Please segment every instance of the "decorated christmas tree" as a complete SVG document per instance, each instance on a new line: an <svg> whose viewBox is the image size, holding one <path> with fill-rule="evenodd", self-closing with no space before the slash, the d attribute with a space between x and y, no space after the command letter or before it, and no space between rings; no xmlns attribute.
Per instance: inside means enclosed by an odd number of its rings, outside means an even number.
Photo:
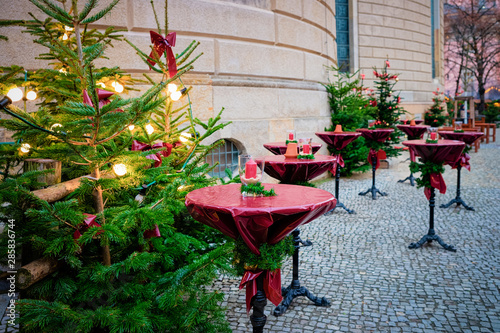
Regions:
<svg viewBox="0 0 500 333"><path fill-rule="evenodd" d="M22 268L17 267L16 282L22 297L17 303L22 330L28 332L207 332L229 330L220 302L224 295L208 288L218 272L229 268L232 246L219 234L193 220L185 209L184 198L189 191L212 184L214 180L205 176L212 169L202 161L213 146L205 146L200 143L228 123L219 123L220 114L206 123L195 118L188 97L190 88L183 86L181 76L193 68L191 57L198 44L194 42L178 54L174 54L175 32L168 31L168 24L151 33L151 50L140 50L131 44L130 57L135 53L153 70L144 79L151 87L134 98L122 98L118 93L132 90L136 81L117 68L95 67L96 59L105 59L106 48L123 40L118 31L112 28L101 31L89 27L114 9L117 0L96 12L97 2L90 0L80 6L77 0L57 3L49 0L31 0L48 18L41 20L34 15L22 25L48 51L38 57L48 60L50 68L34 71L23 84L37 89L40 100L38 110L30 113L18 108L7 98L2 99L2 110L13 118L1 120L0 125L13 132L14 144L0 151L3 177L0 186L0 217L15 221L16 249ZM61 191L62 186L40 187L39 176L50 171L22 172L14 167L29 158L53 159L62 162L63 182L77 184L75 191ZM10 82L19 72L6 69L2 88L7 89ZM8 258L8 238L2 235L0 242L1 258Z"/></svg>
<svg viewBox="0 0 500 333"><path fill-rule="evenodd" d="M432 93L434 94L433 101L433 105L425 112L424 117L424 123L429 126L436 127L442 126L446 121L447 117L443 113L444 92L439 92L439 87L438 89Z"/></svg>
<svg viewBox="0 0 500 333"><path fill-rule="evenodd" d="M395 127L401 115L406 112L400 105L401 99L398 93L393 89L399 80L397 74L390 74L388 71L390 64L389 60L386 60L383 70L379 72L375 67L373 73L376 78L375 83L375 90L370 92L370 105L375 107L372 117L376 120L375 125L376 128L393 128L394 132L390 136L379 148L383 149L388 157L398 156L400 151L392 146L400 141L401 132Z"/></svg>

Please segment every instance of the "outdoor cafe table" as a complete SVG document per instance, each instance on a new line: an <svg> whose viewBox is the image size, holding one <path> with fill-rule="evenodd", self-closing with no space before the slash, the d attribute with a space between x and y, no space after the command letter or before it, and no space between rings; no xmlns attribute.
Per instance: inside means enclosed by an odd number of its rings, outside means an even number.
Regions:
<svg viewBox="0 0 500 333"><path fill-rule="evenodd" d="M440 165L445 163L452 164L456 162L460 156L465 146L464 142L453 140L438 140L438 143L427 143L426 140L413 140L409 141L404 141L402 144L414 150L415 154L420 156L422 162L429 162ZM428 233L421 238L417 243L411 243L408 248L418 248L427 242L437 241L444 249L455 252L457 250L454 247L443 242L441 238L435 233L434 226L435 189L438 188L443 195L446 191L446 185L441 173L430 173L429 177L431 188L425 188L424 192L429 202L430 213L429 222L429 228Z"/></svg>
<svg viewBox="0 0 500 333"><path fill-rule="evenodd" d="M274 154L277 155L284 155L287 149L287 145L286 142L273 142L269 143L265 143L263 146L268 150ZM314 155L322 146L322 144L313 142L311 145L312 151Z"/></svg>
<svg viewBox="0 0 500 333"><path fill-rule="evenodd" d="M329 131L325 132L320 132L314 133L322 140L332 149L336 150L336 154L337 160L336 164L333 169L332 172L335 177L335 198L337 199L337 203L336 208L339 207L343 208L350 214L354 213L354 211L346 208L344 204L339 201L339 187L340 171L340 167L344 167L344 162L341 155L340 151L344 148L350 143L359 137L362 134L358 132L338 132Z"/></svg>
<svg viewBox="0 0 500 333"><path fill-rule="evenodd" d="M440 205L440 208L447 208L456 202L457 206L455 207L462 205L465 209L474 211L474 208L467 205L465 203L460 196L461 172L461 168L464 167L470 171L470 163L469 165L470 155L467 153L462 153L459 158L455 163L449 165L453 168L457 168L457 184L456 197L449 202L450 203ZM470 145L483 136L483 132L468 132L440 131L439 134L446 139L453 140L458 140L463 142L468 145Z"/></svg>
<svg viewBox="0 0 500 333"><path fill-rule="evenodd" d="M313 179L333 168L337 160L335 156L319 155L315 155L315 159L302 159L286 157L283 155L274 155L259 158L255 158L257 164L264 160L264 171L272 177L277 179L283 184L292 184L298 182L305 182ZM293 275L291 284L283 290L284 299L279 306L278 305L272 313L276 316L283 315L286 311L294 298L301 296L306 296L318 306L329 306L330 302L324 297L320 298L314 295L305 287L300 285L298 268L299 260L299 250L300 246L310 246L313 244L309 240L303 241L300 237L300 231L298 228L292 232L295 249L293 256ZM308 186L302 186L297 189L297 195L301 197L307 195L305 190ZM335 205L330 208L333 210Z"/></svg>
<svg viewBox="0 0 500 333"><path fill-rule="evenodd" d="M368 160L372 167L372 187L365 191L358 194L361 195L365 195L371 192L373 201L376 199L376 194L378 193L382 196L387 196L387 193L383 192L376 188L375 183L375 175L380 163L379 161L380 157L379 153L382 152L384 157L386 153L382 150L377 151L370 147L370 151L368 156ZM362 128L355 131L362 133L360 134L367 140L368 144L370 141L380 143L384 142L390 135L395 129L389 128Z"/></svg>
<svg viewBox="0 0 500 333"><path fill-rule="evenodd" d="M276 244L293 231L295 233L298 226L308 223L335 207L336 200L332 194L326 191L316 188L285 184L263 184L266 190L274 189L277 195L268 197L243 197L240 192L240 184L230 184L202 188L192 191L186 197L186 206L193 218L220 231L224 234L234 239L241 237L251 252L260 255L259 248L263 243ZM240 286L240 290L246 283L246 294L247 312L253 307L251 319L254 332L262 332L267 316L263 313L268 298L277 306L282 299L280 271L258 271L246 271ZM296 263L294 255L294 268Z"/></svg>
<svg viewBox="0 0 500 333"><path fill-rule="evenodd" d="M409 141L410 140L414 140L421 139L424 133L426 132L429 125L397 125L397 128L404 132L407 136ZM412 172L410 170L410 176L402 180L398 180L398 182L402 183L409 179L411 186L414 186L415 179ZM414 152L410 149L409 151L410 155L410 160L411 162L415 162L415 156Z"/></svg>

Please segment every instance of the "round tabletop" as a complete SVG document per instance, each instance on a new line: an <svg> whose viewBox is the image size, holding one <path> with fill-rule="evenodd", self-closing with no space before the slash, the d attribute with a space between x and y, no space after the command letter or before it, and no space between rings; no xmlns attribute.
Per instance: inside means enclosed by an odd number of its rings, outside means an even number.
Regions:
<svg viewBox="0 0 500 333"><path fill-rule="evenodd" d="M407 135L410 140L419 138L426 132L429 127L429 125L396 125L396 127L402 131Z"/></svg>
<svg viewBox="0 0 500 333"><path fill-rule="evenodd" d="M484 133L480 132L470 132L464 131L465 132L444 131L440 131L437 133L446 139L463 141L464 143L469 145L473 143L478 139L484 135Z"/></svg>
<svg viewBox="0 0 500 333"><path fill-rule="evenodd" d="M266 190L273 188L277 195L269 197L242 197L240 190L241 184L229 184L202 188L188 193L185 203L188 210L193 218L220 231L226 235L235 239L240 235L251 251L256 254L260 254L258 247L264 243L275 244L281 240L297 227L311 221L327 212L335 207L337 201L332 194L324 190L311 187L282 184L263 184Z"/></svg>
<svg viewBox="0 0 500 333"><path fill-rule="evenodd" d="M284 155L287 149L287 145L286 142L273 142L269 143L265 143L263 146L268 150L274 154L277 155ZM313 154L317 152L322 146L322 144L320 143L316 143L312 142L311 145L313 153ZM298 146L297 144L297 154L298 152Z"/></svg>
<svg viewBox="0 0 500 333"><path fill-rule="evenodd" d="M362 129L357 129L356 131L361 133L362 136L366 139L378 142L384 142L390 135L394 130L393 128L360 128Z"/></svg>
<svg viewBox="0 0 500 333"><path fill-rule="evenodd" d="M337 159L335 156L321 155L315 155L313 159L307 159L289 158L282 155L271 155L273 156L259 157L255 158L255 161L259 163L264 160L264 171L270 176L284 183L293 183L307 181L311 180L317 177L336 166Z"/></svg>
<svg viewBox="0 0 500 333"><path fill-rule="evenodd" d="M424 140L420 139L421 140L411 140L402 142L402 144L414 150L415 154L421 157L424 162L427 161L439 164L440 163L455 163L460 156L465 146L465 142L454 140L440 140L436 143L428 143Z"/></svg>
<svg viewBox="0 0 500 333"><path fill-rule="evenodd" d="M326 131L324 132L316 132L315 135L325 142L329 146L337 150L340 150L346 147L350 143L359 137L362 134L359 132L340 132Z"/></svg>

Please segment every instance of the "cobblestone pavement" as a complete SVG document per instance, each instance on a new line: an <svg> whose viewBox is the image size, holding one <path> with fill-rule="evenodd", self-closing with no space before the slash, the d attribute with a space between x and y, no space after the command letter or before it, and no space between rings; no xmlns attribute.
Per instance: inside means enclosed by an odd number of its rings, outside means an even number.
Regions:
<svg viewBox="0 0 500 333"><path fill-rule="evenodd" d="M339 208L331 216L323 216L300 228L302 238L313 240L313 246L301 249L299 276L301 284L318 296L324 296L331 301L331 307L317 307L304 297L296 298L282 317L271 316L274 307L269 301L266 310L268 317L265 332L360 332L407 332L411 333L448 332L500 332L500 144L484 144L477 153L471 153L471 173L463 169L461 183L461 197L477 211L468 211L461 207L435 208L435 229L444 241L459 249L456 253L446 251L434 242L419 249L408 249L408 245L419 240L428 230L429 206L422 190L396 181L409 176L407 153L392 161L390 169L378 169L376 177L376 186L389 195L372 200L370 195L362 196L357 195L371 186L371 172L340 180L340 201L357 213L352 215ZM227 317L234 332L251 332L252 328L245 307L245 290L238 290L239 278L223 276L213 286L226 293L226 299L222 305L227 308ZM456 171L447 167L444 176L447 186L446 194L436 194L436 206L450 201L456 194ZM282 283L288 285L291 279L291 260L287 260L282 270ZM317 186L334 193L334 181L330 180ZM14 332L16 328L7 328L5 316L0 325L0 332Z"/></svg>
<svg viewBox="0 0 500 333"><path fill-rule="evenodd" d="M302 239L310 239L314 245L300 250L299 281L316 295L325 297L331 301L331 307L317 307L304 297L295 298L287 311L281 318L271 315L274 306L268 301L266 312L268 316L265 331L270 332L475 332L500 332L500 144L483 144L477 153L471 153L471 173L462 168L461 196L466 203L474 207L476 211L468 211L461 207L438 208L439 204L447 203L456 196L457 171L447 167L444 176L447 186L447 194L436 193L435 230L445 242L458 248L456 253L447 251L434 242L417 249L408 249L408 245L419 240L428 230L429 206L422 190L396 181L409 175L407 152L397 159L391 161L391 168L377 171L376 186L389 195L372 200L370 195L362 196L357 195L371 186L371 172L340 180L340 201L357 213L352 215L338 208L331 216L323 216L300 228ZM252 332L252 327L245 309L245 290L238 290L239 278L224 276L214 286L226 293L227 317L234 332ZM282 285L290 284L292 264L288 259L282 270ZM319 187L334 193L334 180L322 183Z"/></svg>

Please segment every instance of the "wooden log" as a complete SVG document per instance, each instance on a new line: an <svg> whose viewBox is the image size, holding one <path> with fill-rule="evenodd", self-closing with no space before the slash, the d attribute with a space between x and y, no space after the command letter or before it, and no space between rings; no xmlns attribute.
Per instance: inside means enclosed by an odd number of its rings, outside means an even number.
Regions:
<svg viewBox="0 0 500 333"><path fill-rule="evenodd" d="M42 183L46 183L48 185L52 185L57 184L61 182L61 169L62 165L61 161L54 160L50 159L44 159L39 158L35 159L25 159L23 169L24 172L36 170L42 171L51 169L55 169L53 173L46 174L38 177L38 182Z"/></svg>
<svg viewBox="0 0 500 333"><path fill-rule="evenodd" d="M48 187L44 189L36 190L32 192L37 197L50 203L60 200L74 191L79 187L82 178L87 178L94 179L89 175L77 178L64 182ZM116 176L112 173L102 174L101 178L112 178Z"/></svg>
<svg viewBox="0 0 500 333"><path fill-rule="evenodd" d="M52 273L56 271L58 267L58 262L56 259L45 257L43 257L32 262L22 267L17 270L16 279L16 286L20 289L25 289Z"/></svg>

